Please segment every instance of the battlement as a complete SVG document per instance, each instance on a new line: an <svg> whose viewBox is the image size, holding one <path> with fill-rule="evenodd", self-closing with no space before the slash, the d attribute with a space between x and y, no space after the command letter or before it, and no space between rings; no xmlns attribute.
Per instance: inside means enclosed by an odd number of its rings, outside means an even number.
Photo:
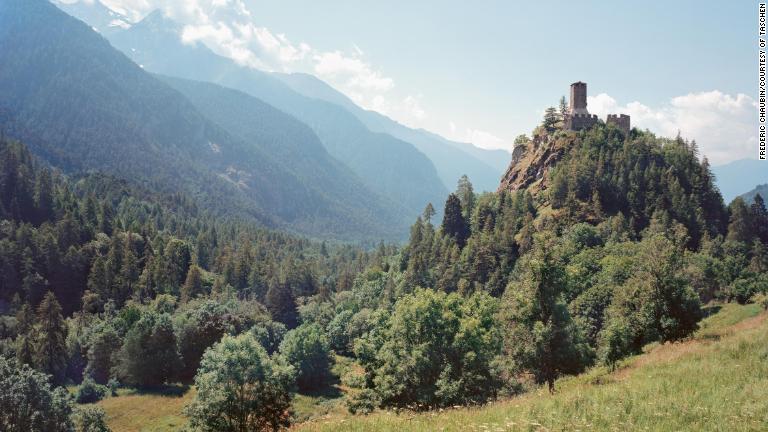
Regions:
<svg viewBox="0 0 768 432"><path fill-rule="evenodd" d="M624 132L625 135L628 135L631 128L630 123L630 116L623 114L618 115L616 114L608 114L606 122L608 124L612 124Z"/></svg>
<svg viewBox="0 0 768 432"><path fill-rule="evenodd" d="M569 130L582 130L590 128L599 122L598 117L589 113L587 109L587 84L580 81L571 84L570 91L570 97L568 113L564 118L565 128ZM631 128L630 123L630 116L623 114L608 114L606 123L614 125L624 132L627 136Z"/></svg>
<svg viewBox="0 0 768 432"><path fill-rule="evenodd" d="M598 123L598 119L597 115L585 114L571 114L566 117L565 121L565 125L566 129L573 130L581 130L590 128Z"/></svg>

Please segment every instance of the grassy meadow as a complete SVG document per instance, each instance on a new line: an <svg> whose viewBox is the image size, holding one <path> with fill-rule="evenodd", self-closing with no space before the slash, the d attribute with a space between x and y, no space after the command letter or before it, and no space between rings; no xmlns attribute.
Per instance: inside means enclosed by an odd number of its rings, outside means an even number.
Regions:
<svg viewBox="0 0 768 432"><path fill-rule="evenodd" d="M720 431L724 430L757 431L768 430L768 316L756 305L726 304L709 308L711 315L702 321L700 329L692 340L680 343L647 346L644 353L622 361L614 372L600 366L578 376L559 379L554 396L543 388L521 396L480 407L455 409L424 413L380 411L366 416L352 416L345 411L344 395L354 390L343 384L345 375L357 373L355 364L348 359L337 357L334 372L340 379L322 394L297 395L294 402L295 431L484 431L664 431ZM179 431L185 424L182 408L195 396L193 387L186 391L144 393L122 389L117 397L109 397L98 403L105 409L109 425L114 432L143 431Z"/></svg>

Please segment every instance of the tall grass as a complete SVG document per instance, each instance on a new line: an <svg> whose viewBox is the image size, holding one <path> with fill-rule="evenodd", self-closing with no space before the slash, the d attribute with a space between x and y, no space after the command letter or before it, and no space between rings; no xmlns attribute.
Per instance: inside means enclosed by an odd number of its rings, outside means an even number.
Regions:
<svg viewBox="0 0 768 432"><path fill-rule="evenodd" d="M517 398L476 408L464 408L418 414L378 412L368 416L333 418L299 425L297 429L309 431L561 431L595 430L620 431L768 431L768 321L756 306L725 305L719 311L702 322L701 329L692 341L649 347L646 353L624 361L618 370L611 372L599 367L579 376L558 380L556 395L550 395L543 389Z"/></svg>

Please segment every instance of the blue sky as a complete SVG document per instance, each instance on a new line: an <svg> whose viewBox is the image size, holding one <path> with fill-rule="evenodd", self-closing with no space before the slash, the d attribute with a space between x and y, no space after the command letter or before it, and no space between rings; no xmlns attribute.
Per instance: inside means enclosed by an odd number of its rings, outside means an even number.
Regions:
<svg viewBox="0 0 768 432"><path fill-rule="evenodd" d="M516 135L529 132L539 122L543 109L567 93L570 82L581 80L589 83L589 110L603 116L608 112L625 112L633 115L633 124L663 135L674 135L679 128L683 135L697 140L703 152L716 164L744 157L755 157L756 29L758 4L748 1L726 2L684 1L624 2L398 1L379 2L344 0L320 1L298 0L263 1L251 0L102 0L105 4L135 19L157 7L186 25L185 39L204 42L220 53L255 67L273 70L308 72L319 76L366 108L378 110L410 126L425 128L454 139L471 141L479 146L508 148Z"/></svg>

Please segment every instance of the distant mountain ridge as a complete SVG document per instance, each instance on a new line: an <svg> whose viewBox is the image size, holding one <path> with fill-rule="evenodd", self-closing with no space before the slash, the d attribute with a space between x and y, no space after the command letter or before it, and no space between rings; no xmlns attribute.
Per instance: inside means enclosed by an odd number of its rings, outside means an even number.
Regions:
<svg viewBox="0 0 768 432"><path fill-rule="evenodd" d="M163 192L184 191L218 214L252 218L267 226L277 227L315 236L346 240L365 239L395 239L401 236L408 220L329 155L311 130L293 118L265 104L259 106L261 114L271 122L278 122L281 137L270 132L251 129L247 135L210 120L179 92L143 70L111 46L88 26L66 14L44 0L3 0L0 4L0 59L0 124L7 135L27 142L34 152L48 162L67 171L103 171ZM311 155L317 175L308 180L295 174L307 167L291 165L294 158L275 154L274 148L281 145L297 157Z"/></svg>
<svg viewBox="0 0 768 432"><path fill-rule="evenodd" d="M759 185L750 191L741 195L740 196L750 205L754 201L755 197L758 193L764 200L768 198L768 183Z"/></svg>
<svg viewBox="0 0 768 432"><path fill-rule="evenodd" d="M313 75L298 73L286 74L278 73L274 75L293 89L306 96L330 102L342 106L357 117L372 131L387 133L412 144L432 160L444 184L450 189L454 188L460 176L467 174L477 191L490 191L495 190L503 172L507 167L512 156L504 150L488 150L479 148L469 143L455 142L423 129L413 129L403 125L377 112L362 109L344 95Z"/></svg>
<svg viewBox="0 0 768 432"><path fill-rule="evenodd" d="M415 218L429 202L435 203L443 201L448 191L438 176L432 163L428 158L409 143L386 134L372 132L352 114L338 105L301 95L270 74L241 66L228 59L217 55L202 44L187 45L182 43L177 32L173 31L174 23L159 12L154 12L127 30L110 35L110 42L148 71L168 76L213 83L241 91L293 116L311 128L331 155L345 164L372 190L405 208L410 219Z"/></svg>
<svg viewBox="0 0 768 432"><path fill-rule="evenodd" d="M728 203L738 196L752 189L757 185L761 184L768 183L768 162L755 159L742 159L722 165L711 167L712 171L715 176L717 185L726 203Z"/></svg>
<svg viewBox="0 0 768 432"><path fill-rule="evenodd" d="M467 174L474 183L476 190L494 190L510 159L510 153L503 150L489 150L480 148L468 143L451 141L425 130L409 128L379 113L362 109L346 96L315 76L302 73L268 73L277 78L297 93L310 98L328 102L342 107L355 116L371 131L385 133L413 145L433 162L443 184L449 189L453 189L460 175ZM177 24L163 16L162 12L154 11L137 24L142 27L145 34L149 27L155 32L178 35ZM62 9L89 22L95 11L84 11L65 4L59 4ZM125 52L138 62L151 70L158 66L145 55L129 51ZM110 40L125 51L124 37L114 37L110 36ZM170 75L178 75L167 70L158 71ZM187 54L187 50L181 50Z"/></svg>

